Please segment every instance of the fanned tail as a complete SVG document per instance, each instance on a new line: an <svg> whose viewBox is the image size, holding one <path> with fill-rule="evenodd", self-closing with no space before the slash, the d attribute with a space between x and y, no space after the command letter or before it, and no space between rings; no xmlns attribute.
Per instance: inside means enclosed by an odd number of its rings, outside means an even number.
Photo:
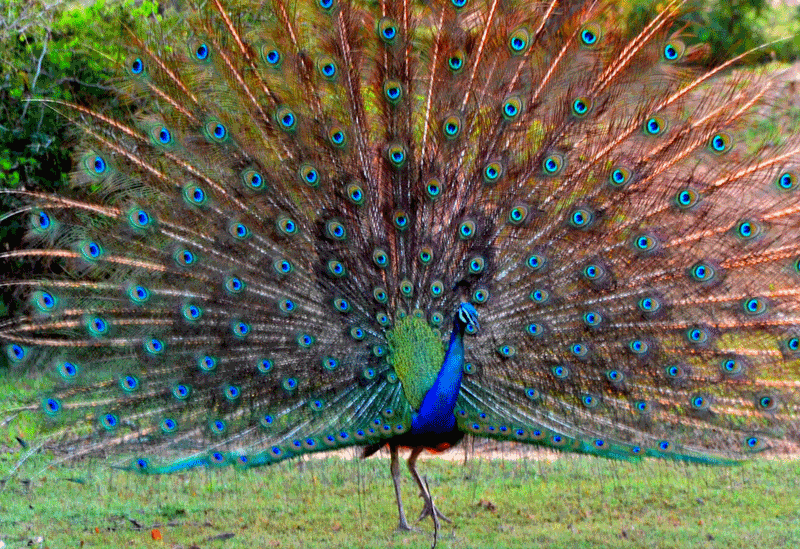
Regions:
<svg viewBox="0 0 800 549"><path fill-rule="evenodd" d="M701 72L695 65L703 52L670 33L681 4L673 1L628 42L607 22L602 1L568 9L556 3L468 2L291 3L275 0L259 11L215 0L191 16L173 46L134 37L129 40L122 97L141 107L131 119L119 120L78 104L49 103L85 133L72 190L57 196L34 191L13 191L23 204L13 215L28 217L29 235L23 248L0 253L8 265L0 284L15 289L25 312L0 324L0 336L13 369L49 375L51 388L34 404L22 405L46 441L72 458L120 451L121 466L149 472L170 472L200 465L263 465L298 455L357 444L373 448L408 434L423 397L437 379L454 314L463 300L476 305L481 329L467 335L464 377L454 414L461 432L619 459L647 456L721 464L759 452L800 450L800 245L796 237L800 219L800 140L792 135L777 147L745 131L760 109L776 99L770 78L759 74L721 75L738 60Z"/></svg>

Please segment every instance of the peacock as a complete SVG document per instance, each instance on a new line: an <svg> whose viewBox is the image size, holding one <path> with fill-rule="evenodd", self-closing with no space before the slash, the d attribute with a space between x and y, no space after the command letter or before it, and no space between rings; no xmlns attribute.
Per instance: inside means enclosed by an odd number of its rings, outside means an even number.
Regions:
<svg viewBox="0 0 800 549"><path fill-rule="evenodd" d="M114 467L159 475L201 467L261 467L302 455L357 446L366 457L388 446L401 530L411 529L400 497L400 448L411 448L407 464L424 500L420 519L445 520L415 462L423 451L443 452L469 435L619 460L661 459L718 465L800 449L800 136L777 143L749 129L762 108L776 99L776 87L769 75L730 71L744 56L704 69L704 52L677 23L682 2L668 2L640 32L626 37L603 1L411 0L212 0L193 7L175 30L125 36L117 92L131 116L118 118L86 105L50 100L48 104L81 130L71 187L54 194L36 189L6 190L19 204L2 219L25 219L27 234L21 248L3 251L2 288L14 292L16 311L0 322L6 376L47 378L43 394L3 412L2 417L36 422L35 448L53 452L55 462L103 455Z"/></svg>

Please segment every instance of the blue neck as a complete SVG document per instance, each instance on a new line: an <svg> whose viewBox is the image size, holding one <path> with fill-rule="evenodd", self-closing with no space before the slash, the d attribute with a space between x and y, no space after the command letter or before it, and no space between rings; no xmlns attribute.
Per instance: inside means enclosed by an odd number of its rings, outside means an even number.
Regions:
<svg viewBox="0 0 800 549"><path fill-rule="evenodd" d="M462 380L464 357L463 330L456 324L451 335L449 346L441 368L433 385L426 394L418 412L412 416L411 434L443 434L452 431L455 427L456 423L454 411Z"/></svg>

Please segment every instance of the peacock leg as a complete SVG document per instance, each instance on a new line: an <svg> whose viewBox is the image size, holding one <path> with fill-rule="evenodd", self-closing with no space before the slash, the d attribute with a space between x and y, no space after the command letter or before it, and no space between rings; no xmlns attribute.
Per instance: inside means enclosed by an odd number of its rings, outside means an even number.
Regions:
<svg viewBox="0 0 800 549"><path fill-rule="evenodd" d="M407 521L401 497L400 480L399 454L397 446L390 445L391 459L391 472L394 485L399 515L399 523L397 529L399 531L419 531L419 530L410 526Z"/></svg>
<svg viewBox="0 0 800 549"><path fill-rule="evenodd" d="M416 460L423 450L422 446L413 449L411 454L407 462L409 470L420 488L421 492L420 496L424 499L424 507L417 521L418 522L427 517L431 517L434 522L435 529L438 531L440 518L451 524L452 520L442 514L434 504L426 481L419 474L416 469Z"/></svg>

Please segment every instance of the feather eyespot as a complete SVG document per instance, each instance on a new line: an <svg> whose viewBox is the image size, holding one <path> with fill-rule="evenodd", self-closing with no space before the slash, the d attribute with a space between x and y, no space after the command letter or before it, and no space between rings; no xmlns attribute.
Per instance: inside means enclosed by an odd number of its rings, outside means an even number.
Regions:
<svg viewBox="0 0 800 549"><path fill-rule="evenodd" d="M386 289L382 286L378 286L373 289L373 296L375 300L379 303L383 304L388 301L388 294Z"/></svg>
<svg viewBox="0 0 800 549"><path fill-rule="evenodd" d="M615 166L609 174L609 183L612 188L617 189L623 189L630 183L631 177L631 171L622 166Z"/></svg>
<svg viewBox="0 0 800 549"><path fill-rule="evenodd" d="M677 192L674 199L674 203L680 210L687 210L693 208L699 201L699 196L693 189L682 189Z"/></svg>
<svg viewBox="0 0 800 549"><path fill-rule="evenodd" d="M193 183L189 183L183 187L183 197L188 204L199 207L207 205L208 200L208 196L202 187Z"/></svg>
<svg viewBox="0 0 800 549"><path fill-rule="evenodd" d="M330 260L327 264L327 270L330 275L336 278L340 278L346 276L346 271L345 267L343 263L337 260Z"/></svg>
<svg viewBox="0 0 800 549"><path fill-rule="evenodd" d="M286 216L279 216L276 222L276 225L279 231L286 236L291 236L297 233L298 229L297 225L294 220Z"/></svg>
<svg viewBox="0 0 800 549"><path fill-rule="evenodd" d="M518 226L524 223L528 216L528 208L523 205L513 207L509 213L508 222L513 225Z"/></svg>
<svg viewBox="0 0 800 549"><path fill-rule="evenodd" d="M559 174L562 170L564 166L564 157L559 154L553 154L546 157L545 158L542 163L542 168L545 176L554 176Z"/></svg>
<svg viewBox="0 0 800 549"><path fill-rule="evenodd" d="M604 319L602 314L595 311L591 311L584 314L583 317L584 324L589 327L595 328L601 325Z"/></svg>
<svg viewBox="0 0 800 549"><path fill-rule="evenodd" d="M44 290L38 290L31 295L30 302L40 311L44 313L50 313L55 309L58 301L52 293Z"/></svg>
<svg viewBox="0 0 800 549"><path fill-rule="evenodd" d="M248 169L241 173L241 181L246 187L254 191L262 191L265 187L265 182L263 176L257 171L253 169Z"/></svg>
<svg viewBox="0 0 800 549"><path fill-rule="evenodd" d="M329 81L333 81L337 78L337 74L338 70L335 62L332 58L327 56L322 56L317 62L317 69L324 79Z"/></svg>
<svg viewBox="0 0 800 549"><path fill-rule="evenodd" d="M394 225L398 230L403 231L410 227L410 221L408 216L406 212L402 211L398 211L394 213L392 220Z"/></svg>
<svg viewBox="0 0 800 549"><path fill-rule="evenodd" d="M598 43L602 35L600 26L594 23L592 23L585 26L580 32L580 39L583 46L588 47L593 47Z"/></svg>
<svg viewBox="0 0 800 549"><path fill-rule="evenodd" d="M711 338L711 334L709 330L702 326L695 326L697 327L692 327L686 330L685 335L687 342L696 345L704 345L708 343Z"/></svg>
<svg viewBox="0 0 800 549"><path fill-rule="evenodd" d="M84 259L90 262L94 262L103 257L105 252L101 245L93 241L86 241L79 243L78 248L83 258Z"/></svg>
<svg viewBox="0 0 800 549"><path fill-rule="evenodd" d="M783 172L776 180L776 185L779 189L784 191L795 190L797 187L798 181L798 177L792 172Z"/></svg>
<svg viewBox="0 0 800 549"><path fill-rule="evenodd" d="M454 74L458 74L463 70L466 63L465 59L465 55L463 51L457 50L450 55L447 59L447 65L449 70Z"/></svg>
<svg viewBox="0 0 800 549"><path fill-rule="evenodd" d="M224 280L224 287L227 292L231 294L238 294L244 291L246 286L244 282L240 278L236 276L227 276Z"/></svg>
<svg viewBox="0 0 800 549"><path fill-rule="evenodd" d="M501 107L501 111L503 116L506 121L513 121L517 119L522 111L523 107L523 103L519 96L511 96L505 100Z"/></svg>
<svg viewBox="0 0 800 549"><path fill-rule="evenodd" d="M188 321L193 322L199 320L203 315L203 309L197 305L189 303L185 305L181 308L181 312L184 319Z"/></svg>
<svg viewBox="0 0 800 549"><path fill-rule="evenodd" d="M291 132L295 130L297 126L297 118L292 110L287 107L280 107L276 110L275 117L281 130L288 132Z"/></svg>
<svg viewBox="0 0 800 549"><path fill-rule="evenodd" d="M283 56L280 50L271 43L261 45L260 51L260 55L263 61L273 68L279 68L281 65L283 60Z"/></svg>
<svg viewBox="0 0 800 549"><path fill-rule="evenodd" d="M530 33L525 27L514 30L509 37L508 44L509 49L512 55L520 55L526 52L530 44Z"/></svg>
<svg viewBox="0 0 800 549"><path fill-rule="evenodd" d="M403 279L400 283L399 288L404 297L411 297L413 294L413 285L411 281L407 279Z"/></svg>
<svg viewBox="0 0 800 549"><path fill-rule="evenodd" d="M260 373L265 374L271 371L273 367L273 361L269 359L263 358L258 360L256 364L256 368Z"/></svg>
<svg viewBox="0 0 800 549"><path fill-rule="evenodd" d="M768 303L765 299L758 297L753 297L743 300L741 305L744 313L749 316L760 316L767 312L768 308Z"/></svg>
<svg viewBox="0 0 800 549"><path fill-rule="evenodd" d="M320 174L316 168L309 164L302 164L298 170L297 174L301 182L310 187L315 188L319 186L320 178Z"/></svg>
<svg viewBox="0 0 800 549"><path fill-rule="evenodd" d="M491 162L484 168L483 175L484 181L488 184L493 184L500 180L504 172L504 166L499 162Z"/></svg>
<svg viewBox="0 0 800 549"><path fill-rule="evenodd" d="M485 261L481 256L476 256L470 260L468 264L469 266L469 270L471 274L479 274L484 271L485 265Z"/></svg>
<svg viewBox="0 0 800 549"><path fill-rule="evenodd" d="M535 253L528 256L525 261L526 266L530 269L536 271L543 269L547 262L546 256L536 253Z"/></svg>
<svg viewBox="0 0 800 549"><path fill-rule="evenodd" d="M460 224L458 231L460 239L470 239L474 237L476 233L476 225L474 221L470 220L466 220Z"/></svg>
<svg viewBox="0 0 800 549"><path fill-rule="evenodd" d="M211 51L206 43L201 43L190 46L190 50L195 60L202 62L209 62L211 55Z"/></svg>
<svg viewBox="0 0 800 549"><path fill-rule="evenodd" d="M534 289L529 295L530 300L536 304L542 305L548 302L551 296L550 291L543 289Z"/></svg>
<svg viewBox="0 0 800 549"><path fill-rule="evenodd" d="M459 135L461 131L462 125L461 118L456 115L451 115L446 117L442 123L442 131L446 139L451 140L456 139Z"/></svg>
<svg viewBox="0 0 800 549"><path fill-rule="evenodd" d="M372 257L373 261L378 268L383 268L387 266L389 261L389 256L384 250L380 248L376 248L373 252Z"/></svg>
<svg viewBox="0 0 800 549"><path fill-rule="evenodd" d="M744 242L753 240L760 236L763 230L763 228L760 223L752 220L742 220L737 225L735 229L735 233L738 239Z"/></svg>
<svg viewBox="0 0 800 549"><path fill-rule="evenodd" d="M490 296L490 294L488 290L484 288L479 288L474 291L472 295L472 302L478 304L483 304L487 302ZM471 323L467 325L466 331L469 335L475 332L475 325Z"/></svg>
<svg viewBox="0 0 800 549"><path fill-rule="evenodd" d="M580 97L573 100L571 104L571 111L574 117L579 118L583 118L588 115L592 108L593 104L592 99L585 97Z"/></svg>
<svg viewBox="0 0 800 549"><path fill-rule="evenodd" d="M399 33L397 25L392 19L385 17L380 19L377 26L377 32L380 39L385 43L390 45L394 44Z"/></svg>
<svg viewBox="0 0 800 549"><path fill-rule="evenodd" d="M38 233L45 233L51 230L54 224L53 220L47 212L40 210L34 210L30 216L30 225L32 229Z"/></svg>
<svg viewBox="0 0 800 549"><path fill-rule="evenodd" d="M419 257L420 261L424 264L430 263L433 259L433 250L428 247L424 247L420 250Z"/></svg>
<svg viewBox="0 0 800 549"><path fill-rule="evenodd" d="M129 69L132 74L136 75L140 75L144 73L145 66L141 58L135 57L129 64Z"/></svg>
<svg viewBox="0 0 800 549"><path fill-rule="evenodd" d="M668 62L675 62L681 59L685 52L685 45L680 40L674 40L667 43L664 47L662 51L662 55L664 60Z"/></svg>
<svg viewBox="0 0 800 549"><path fill-rule="evenodd" d="M711 283L717 279L718 274L714 266L707 262L699 261L689 268L690 277L695 281L701 283Z"/></svg>
<svg viewBox="0 0 800 549"><path fill-rule="evenodd" d="M219 121L213 120L207 122L204 128L206 136L211 142L218 143L222 143L228 140L229 135L227 127Z"/></svg>
<svg viewBox="0 0 800 549"><path fill-rule="evenodd" d="M576 207L569 216L569 225L574 228L583 230L591 227L595 219L594 213L589 209L582 207Z"/></svg>
<svg viewBox="0 0 800 549"><path fill-rule="evenodd" d="M407 157L406 148L402 144L396 143L391 143L386 149L386 157L393 168L398 169L403 167L406 163Z"/></svg>
<svg viewBox="0 0 800 549"><path fill-rule="evenodd" d="M233 321L231 325L232 332L234 336L240 339L243 339L250 334L251 330L251 326L247 323L242 321Z"/></svg>
<svg viewBox="0 0 800 549"><path fill-rule="evenodd" d="M429 199L433 200L438 199L442 192L442 184L438 179L434 178L429 180L425 186L425 191Z"/></svg>
<svg viewBox="0 0 800 549"><path fill-rule="evenodd" d="M383 88L384 96L391 105L395 105L400 102L403 96L403 89L401 85L398 81L393 80L389 80L384 83Z"/></svg>
<svg viewBox="0 0 800 549"><path fill-rule="evenodd" d="M663 134L666 130L667 126L666 121L662 118L658 116L652 116L645 121L644 126L644 130L647 135L654 136L658 136Z"/></svg>
<svg viewBox="0 0 800 549"><path fill-rule="evenodd" d="M66 361L64 362L60 362L56 365L56 369L61 377L66 381L70 381L74 379L78 376L79 370L78 366L71 362Z"/></svg>
<svg viewBox="0 0 800 549"><path fill-rule="evenodd" d="M328 130L327 135L329 143L334 147L340 149L345 148L347 144L347 136L343 128L337 125L334 125Z"/></svg>
<svg viewBox="0 0 800 549"><path fill-rule="evenodd" d="M138 284L134 284L129 286L127 290L127 294L131 302L135 304L141 304L149 301L150 293L148 289L142 285Z"/></svg>
<svg viewBox="0 0 800 549"><path fill-rule="evenodd" d="M709 141L709 148L713 153L718 154L722 154L728 152L732 147L732 139L728 134L724 133L720 133L714 135Z"/></svg>
<svg viewBox="0 0 800 549"><path fill-rule="evenodd" d="M356 205L360 205L364 203L365 197L363 189L359 184L355 183L349 183L346 188L346 192L347 196L351 203Z"/></svg>

